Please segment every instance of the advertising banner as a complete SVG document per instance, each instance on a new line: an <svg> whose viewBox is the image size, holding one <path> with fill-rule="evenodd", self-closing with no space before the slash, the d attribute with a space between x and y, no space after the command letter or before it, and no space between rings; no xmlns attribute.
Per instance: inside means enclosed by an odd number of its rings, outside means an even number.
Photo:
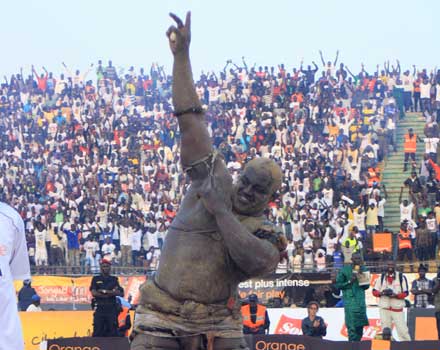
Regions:
<svg viewBox="0 0 440 350"><path fill-rule="evenodd" d="M334 342L322 340L318 338L299 336L273 335L255 335L253 341L254 346L253 349L258 350L288 349L293 350L354 350L352 344L345 342ZM355 347L356 350L360 347Z"/></svg>
<svg viewBox="0 0 440 350"><path fill-rule="evenodd" d="M282 308L278 309L269 309L270 329L270 334L287 335L302 335L301 325L302 321L307 315L307 309L303 308ZM324 339L336 341L348 340L348 333L344 318L344 312L343 308L323 308L319 310L318 315L322 317L327 325L327 335ZM367 308L367 314L369 321L369 326L365 327L362 340L372 340L376 335L382 331L378 308ZM398 340L397 332L393 329L393 336Z"/></svg>
<svg viewBox="0 0 440 350"><path fill-rule="evenodd" d="M68 338L66 339L59 339L49 340L44 350L66 350L68 349L77 350L129 350L130 346L128 340L125 338Z"/></svg>
<svg viewBox="0 0 440 350"><path fill-rule="evenodd" d="M379 340L357 342L337 341L329 341L311 337L287 335L256 335L254 336L245 336L248 346L250 350L438 350L440 347L440 341L398 342L377 341ZM69 349L82 350L129 350L129 345L127 339L123 338L81 338L51 339L41 346L40 350L65 350Z"/></svg>
<svg viewBox="0 0 440 350"><path fill-rule="evenodd" d="M325 300L325 293L329 293L330 288L332 284L330 273L292 273L282 275L278 274L274 274L268 277L260 279L252 279L239 284L239 291L240 297L244 299L250 294L257 294L261 303L266 304L271 307L273 298L281 298L288 297L290 303L302 307L305 295L313 290L318 300ZM81 277L47 276L32 276L32 285L36 290L42 299L42 304L90 304L91 300L90 288L91 276ZM137 304L139 296L139 287L146 280L146 276L118 276L120 284L124 289L125 298L127 299L131 296L133 304ZM366 291L366 302L368 306L376 306L378 302L377 298L373 296L372 291L376 281L380 274L371 274L370 289ZM418 274L414 273L409 273L404 275L407 277L409 288L414 280L418 278ZM22 282L16 281L15 286L17 293L22 286ZM432 279L436 276L434 273L428 273L427 278ZM413 303L413 295L410 295L408 299Z"/></svg>
<svg viewBox="0 0 440 350"><path fill-rule="evenodd" d="M40 349L40 343L47 339L63 337L91 337L93 329L93 315L92 311L45 311L41 312L19 312L24 336L26 350L35 350Z"/></svg>
<svg viewBox="0 0 440 350"><path fill-rule="evenodd" d="M433 308L412 308L408 310L407 321L410 332L411 338L415 340L438 340L437 323L436 324L435 309Z"/></svg>
<svg viewBox="0 0 440 350"><path fill-rule="evenodd" d="M318 338L299 336L267 335L258 335L246 337L248 343L249 349L254 350L438 350L440 342L429 341L411 342L361 341L363 342L339 342L322 340ZM68 338L64 339L59 339L49 340L46 345L41 350L104 350L129 350L129 344L127 340L123 338Z"/></svg>
<svg viewBox="0 0 440 350"><path fill-rule="evenodd" d="M260 303L266 304L270 302L270 299L288 297L291 302L296 305L301 305L307 291L313 288L317 294L323 294L325 289L331 285L331 277L330 273L290 273L285 275L275 274L268 277L260 279L252 279L239 284L239 293L241 298L244 299L250 294L255 294L258 296Z"/></svg>
<svg viewBox="0 0 440 350"><path fill-rule="evenodd" d="M32 276L32 286L41 298L41 303L43 304L90 304L92 297L89 290L91 282L92 276L80 277L45 276ZM146 280L146 276L118 276L119 282L124 289L124 296L126 300L131 295L133 305L136 304L139 296L139 287ZM22 281L14 281L16 291L18 292L22 286Z"/></svg>
<svg viewBox="0 0 440 350"><path fill-rule="evenodd" d="M19 312L21 320L26 350L36 350L40 349L40 344L48 339L63 338L74 338L91 337L93 330L93 311L44 311L42 312ZM103 349L119 349L112 347ZM133 321L133 313L131 313L131 318ZM56 349L55 346L52 350Z"/></svg>
<svg viewBox="0 0 440 350"><path fill-rule="evenodd" d="M313 288L315 294L318 300L324 300L327 292L332 284L330 273L294 273L285 275L275 275L262 279L253 279L239 284L240 297L245 298L248 294L256 293L262 303L267 304L271 298L281 297L279 298L289 297L290 302L297 306L302 306L305 294ZM378 306L378 300L372 293L372 289L374 288L376 281L382 275L377 274L371 274L370 289L366 291L366 304L369 306ZM418 273L405 273L408 282L409 290L414 280L418 278ZM436 277L436 273L428 273L426 278L433 279ZM408 299L412 304L415 298L411 293Z"/></svg>
<svg viewBox="0 0 440 350"><path fill-rule="evenodd" d="M391 253L392 251L392 233L374 233L373 236L373 251L376 252L387 252Z"/></svg>

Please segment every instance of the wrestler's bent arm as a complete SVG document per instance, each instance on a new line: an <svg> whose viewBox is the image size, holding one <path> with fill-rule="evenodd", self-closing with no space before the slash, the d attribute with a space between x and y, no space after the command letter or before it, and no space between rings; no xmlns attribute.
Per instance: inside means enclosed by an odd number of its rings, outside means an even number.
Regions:
<svg viewBox="0 0 440 350"><path fill-rule="evenodd" d="M267 240L258 238L249 232L245 226L236 218L232 211L226 210L222 210L215 214L217 225L230 255L232 259L239 268L243 272L250 277L262 275L272 272L276 269L280 259L280 254L276 246Z"/></svg>

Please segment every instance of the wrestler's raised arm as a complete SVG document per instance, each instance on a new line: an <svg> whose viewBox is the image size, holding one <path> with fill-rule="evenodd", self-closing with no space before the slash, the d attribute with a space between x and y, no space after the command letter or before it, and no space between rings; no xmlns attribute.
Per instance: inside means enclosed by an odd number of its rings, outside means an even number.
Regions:
<svg viewBox="0 0 440 350"><path fill-rule="evenodd" d="M205 115L195 89L192 72L189 51L191 36L191 15L189 11L186 16L185 23L178 17L174 14L170 14L176 23L177 27L173 25L167 30L167 36L169 40L169 44L174 57L173 72L173 82L172 89L175 114L178 119L179 126L181 134L181 161L184 169L206 157L212 152L212 143L206 126Z"/></svg>

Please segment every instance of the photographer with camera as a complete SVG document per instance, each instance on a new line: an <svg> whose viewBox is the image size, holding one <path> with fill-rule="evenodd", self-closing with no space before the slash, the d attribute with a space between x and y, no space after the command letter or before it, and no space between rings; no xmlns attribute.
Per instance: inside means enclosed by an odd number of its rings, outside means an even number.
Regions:
<svg viewBox="0 0 440 350"><path fill-rule="evenodd" d="M436 278L434 280L434 286L432 290L434 297L435 314L437 325L438 337L440 341L440 267L439 265Z"/></svg>
<svg viewBox="0 0 440 350"><path fill-rule="evenodd" d="M389 261L387 265L387 271L381 274L380 278L377 279L373 291L373 295L379 298L380 317L382 326L382 328L388 327L391 328L393 321L397 331L400 341L409 341L411 340L403 311L405 304L405 298L409 295L407 278L400 272L396 271L395 261Z"/></svg>

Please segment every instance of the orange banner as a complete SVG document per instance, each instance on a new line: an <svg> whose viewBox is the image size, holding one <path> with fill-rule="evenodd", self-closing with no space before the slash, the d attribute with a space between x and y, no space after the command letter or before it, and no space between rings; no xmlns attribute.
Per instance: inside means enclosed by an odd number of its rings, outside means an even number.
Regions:
<svg viewBox="0 0 440 350"><path fill-rule="evenodd" d="M415 322L415 339L413 340L438 340L438 334L437 329L436 318L434 317L416 317Z"/></svg>
<svg viewBox="0 0 440 350"><path fill-rule="evenodd" d="M392 234L390 233L374 233L373 236L373 248L374 252L392 252Z"/></svg>
<svg viewBox="0 0 440 350"><path fill-rule="evenodd" d="M89 304L91 301L91 295L89 290L92 278L91 276L83 277L72 277L44 276L32 276L32 286L37 292L41 299L42 304L71 304L75 303L80 304ZM139 297L139 286L146 280L146 276L119 276L119 282L124 290L125 299L132 298L132 303L136 304ZM16 291L18 292L22 286L22 281L14 281Z"/></svg>
<svg viewBox="0 0 440 350"><path fill-rule="evenodd" d="M40 349L40 343L45 340L58 338L81 337L91 336L93 331L93 311L45 311L41 312L19 312L22 325L25 344L25 350L36 350ZM131 318L133 321L133 312L131 312Z"/></svg>

